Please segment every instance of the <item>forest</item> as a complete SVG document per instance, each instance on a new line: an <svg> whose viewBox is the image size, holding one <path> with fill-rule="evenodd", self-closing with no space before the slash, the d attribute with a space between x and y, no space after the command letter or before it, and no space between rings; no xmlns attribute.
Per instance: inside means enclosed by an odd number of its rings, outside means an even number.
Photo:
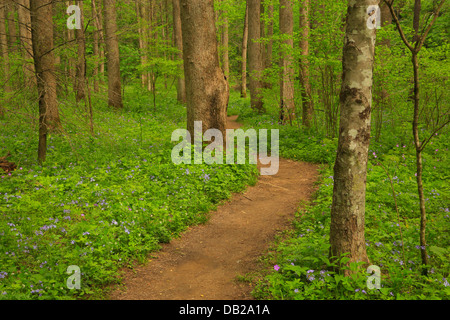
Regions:
<svg viewBox="0 0 450 320"><path fill-rule="evenodd" d="M0 0L0 300L62 300L171 299L268 300L448 300L450 296L450 224L449 149L450 4L445 0L99 0L70 1L46 0ZM264 157L252 162L251 133L256 133L256 143L268 138L271 157L280 161L277 173L263 175ZM241 162L220 161L224 146L234 154L234 137L227 134L231 130L242 133L247 157ZM210 151L216 161L173 161L177 144L188 155ZM173 133L186 132L180 144ZM197 145L196 128L205 136Z"/></svg>

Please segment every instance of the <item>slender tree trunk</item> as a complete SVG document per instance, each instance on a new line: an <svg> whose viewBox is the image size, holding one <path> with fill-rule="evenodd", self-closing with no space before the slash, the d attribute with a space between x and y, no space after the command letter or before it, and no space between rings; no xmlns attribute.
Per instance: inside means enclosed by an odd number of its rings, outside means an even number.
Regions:
<svg viewBox="0 0 450 320"><path fill-rule="evenodd" d="M105 33L102 10L102 1L98 1L97 12L97 21L99 29L99 52L100 56L99 73L100 76L99 83L103 85L105 83L104 79L105 69L105 62L106 58L105 47L106 47L105 40Z"/></svg>
<svg viewBox="0 0 450 320"><path fill-rule="evenodd" d="M180 0L181 12L183 47L184 68L186 83L187 113L187 129L191 134L191 138L194 139L194 121L202 121L202 133L211 128L220 130L225 138L226 134L227 107L229 96L229 87L219 63L218 46L216 35L214 4L213 0Z"/></svg>
<svg viewBox="0 0 450 320"><path fill-rule="evenodd" d="M416 176L419 199L419 204L421 216L420 225L420 234L421 256L423 265L428 265L428 256L426 248L426 221L427 223L426 214L425 199L423 189L423 182L422 178L423 174L422 155L422 148L419 133L419 123L420 101L419 67L418 52L412 52L412 60L414 76L414 106L413 129L413 134L416 152Z"/></svg>
<svg viewBox="0 0 450 320"><path fill-rule="evenodd" d="M148 26L147 33L147 48L156 49L151 52L150 57L157 57L158 55L156 43L157 39L157 25L156 12L154 0L149 0L147 10L147 22ZM156 77L155 73L149 70L147 75L148 81L147 85L149 91L153 92L155 98L156 93L154 89L155 89Z"/></svg>
<svg viewBox="0 0 450 320"><path fill-rule="evenodd" d="M415 0L414 7L413 26L414 34L412 43L413 42L415 42L419 40L420 39L419 32L420 22L421 4L421 0Z"/></svg>
<svg viewBox="0 0 450 320"><path fill-rule="evenodd" d="M77 56L76 73L75 84L76 100L77 102L85 100L86 72L86 64L85 49L86 45L85 40L84 24L83 22L84 18L84 14L83 1L76 1L76 3L79 7L81 11L81 17L80 15L81 23L81 29L76 29L75 33L77 42Z"/></svg>
<svg viewBox="0 0 450 320"><path fill-rule="evenodd" d="M6 0L7 6L6 10L7 10L8 27L9 39L9 46L12 51L15 51L17 47L17 34L16 19L15 15L17 10L17 6L14 0Z"/></svg>
<svg viewBox="0 0 450 320"><path fill-rule="evenodd" d="M280 11L279 15L280 35L286 37L282 44L282 48L280 51L280 69L281 74L280 85L280 122L284 124L288 121L292 124L292 121L295 117L294 90L294 85L293 52L293 4L292 0L280 0Z"/></svg>
<svg viewBox="0 0 450 320"><path fill-rule="evenodd" d="M242 59L241 80L241 97L246 99L247 95L247 58L248 36L248 5L246 1L246 6L244 24L243 36L242 45Z"/></svg>
<svg viewBox="0 0 450 320"><path fill-rule="evenodd" d="M183 44L181 24L180 0L173 0L173 27L174 39L175 45L178 50L177 57L179 60L183 60ZM185 81L184 76L179 76L177 79L177 100L181 103L186 103L186 92ZM185 71L184 70L183 66L181 66L181 70Z"/></svg>
<svg viewBox="0 0 450 320"><path fill-rule="evenodd" d="M301 52L300 67L300 80L301 86L302 108L302 121L303 125L307 128L311 128L314 110L312 97L310 80L309 61L308 59L309 55L309 44L310 22L309 18L310 0L303 0L300 4L300 48Z"/></svg>
<svg viewBox="0 0 450 320"><path fill-rule="evenodd" d="M105 38L108 74L108 105L116 109L122 109L123 107L121 85L120 65L119 46L117 35L116 8L116 0L104 0L105 33Z"/></svg>
<svg viewBox="0 0 450 320"><path fill-rule="evenodd" d="M67 37L68 47L69 49L67 53L67 66L68 70L66 76L68 77L67 82L73 84L73 87L76 91L76 76L77 60L74 56L76 55L72 52L74 52L76 36L75 30L67 28ZM65 2L66 7L69 7L71 4L70 0Z"/></svg>
<svg viewBox="0 0 450 320"><path fill-rule="evenodd" d="M417 184L419 199L419 203L421 219L420 228L420 235L421 255L423 267L423 274L427 274L428 270L426 266L429 262L428 259L426 239L426 214L425 199L423 191L423 185L422 176L423 172L422 157L422 151L426 144L424 144L420 141L419 130L420 93L419 72L419 66L418 55L424 43L427 36L435 22L446 0L441 0L434 11L432 20L428 25L422 35L418 34L419 25L420 9L421 4L419 0L415 2L413 29L415 29L415 35L412 43L409 43L393 7L393 2L388 2L385 0L384 1L390 9L391 15L397 27L397 29L403 42L412 54L412 61L414 77L413 99L414 103L414 114L412 127L415 147L416 151L416 168Z"/></svg>
<svg viewBox="0 0 450 320"><path fill-rule="evenodd" d="M224 74L227 79L229 78L229 50L228 45L229 47L228 20L228 15L227 11L223 10L222 11L223 19L221 43L223 49L222 62L222 66Z"/></svg>
<svg viewBox="0 0 450 320"><path fill-rule="evenodd" d="M145 6L142 2L142 0L138 0L136 3L136 13L139 24L138 33L139 31L139 45L141 66L147 65L148 57L146 52L147 50L145 39L145 30L144 17L146 17L146 13ZM148 75L146 71L142 71L141 76L141 84L143 88L147 88L148 80Z"/></svg>
<svg viewBox="0 0 450 320"><path fill-rule="evenodd" d="M53 0L42 0L40 1L31 1L32 46L36 73L39 101L39 132L38 159L41 163L45 161L46 157L47 141L47 136L50 131L58 130L61 126L57 102L55 69L54 66L54 56L52 8Z"/></svg>
<svg viewBox="0 0 450 320"><path fill-rule="evenodd" d="M265 61L265 68L267 69L272 67L272 63L273 45L273 40L272 40L274 28L273 17L274 6L271 3L268 7L268 14L267 35L268 40L266 48Z"/></svg>
<svg viewBox="0 0 450 320"><path fill-rule="evenodd" d="M31 81L31 84L36 85L35 71L35 67L33 63L33 52L31 36L31 29L30 6L30 0L18 0L18 10L19 28L19 32L21 43L21 47L23 51L23 56L26 61L23 64L24 78L24 82L28 85Z"/></svg>
<svg viewBox="0 0 450 320"><path fill-rule="evenodd" d="M349 262L369 262L366 251L365 232L365 202L368 149L370 141L370 130L374 53L376 37L376 29L367 28L368 11L369 5L378 5L378 0L363 0L358 2L348 1L348 8L345 40L343 54L343 79L340 97L341 109L341 115L337 155L334 170L334 186L331 213L330 240L330 256L340 258L344 253L348 253ZM347 275L351 272L347 270L343 273Z"/></svg>
<svg viewBox="0 0 450 320"><path fill-rule="evenodd" d="M99 92L99 82L98 78L99 72L99 54L100 56L99 49L99 31L100 27L98 24L97 12L96 7L95 0L91 0L92 18L94 22L94 28L92 36L93 36L93 54L94 58L93 75L93 83L94 91L95 93Z"/></svg>
<svg viewBox="0 0 450 320"><path fill-rule="evenodd" d="M10 77L9 59L8 50L8 43L6 29L7 16L6 13L6 0L0 0L0 50L2 66L3 76L1 81L0 79L0 83L3 87L6 92L10 92L11 90L9 83L10 81L9 77Z"/></svg>
<svg viewBox="0 0 450 320"><path fill-rule="evenodd" d="M251 107L260 112L264 112L262 92L264 85L262 80L264 68L263 51L263 44L259 42L261 37L261 0L248 0L248 35L249 39L248 48L248 61L250 78L249 81L249 87L251 95Z"/></svg>

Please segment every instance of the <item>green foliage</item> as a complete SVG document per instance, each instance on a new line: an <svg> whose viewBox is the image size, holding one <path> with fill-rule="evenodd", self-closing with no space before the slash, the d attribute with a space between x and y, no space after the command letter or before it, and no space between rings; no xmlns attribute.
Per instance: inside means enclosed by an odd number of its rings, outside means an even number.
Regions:
<svg viewBox="0 0 450 320"><path fill-rule="evenodd" d="M255 182L257 174L255 165L174 165L171 160L171 150L175 144L171 142L172 130L185 127L184 107L177 104L173 98L160 105L155 113L148 111L150 95L133 96L122 113L111 112L101 105L95 106L95 132L92 137L75 116L64 118L65 135L50 135L47 161L42 167L34 161L36 129L19 117L12 119L14 126L2 120L0 155L10 150L18 169L10 174L0 173L0 299L67 299L104 296L103 287L121 280L118 269L132 265L134 261L145 262L148 253L158 249L160 244L178 236L187 226L205 222L209 212L223 199ZM81 270L81 290L69 290L66 285L67 269L71 265L78 265ZM68 116L71 106L61 111Z"/></svg>
<svg viewBox="0 0 450 320"><path fill-rule="evenodd" d="M370 153L371 157L368 169L366 201L366 247L371 264L381 267L381 288L370 290L367 286L368 274L364 268L357 269L355 265L347 266L357 272L349 278L335 272L329 258L329 240L330 212L333 189L333 179L332 162L322 167L320 186L316 193L313 201L304 209L298 211L294 226L293 234L279 245L275 257L269 262L277 267L259 282L254 291L255 297L262 299L344 299L348 300L375 299L449 299L450 295L449 275L450 265L450 215L448 205L450 198L448 187L448 175L449 159L448 155L449 133L435 136L431 146L424 155L424 186L428 218L427 230L428 252L430 263L428 276L423 276L420 256L419 235L420 215L416 190L414 149L412 145L372 143ZM400 216L398 220L389 178L379 165L380 161L386 167L393 182ZM314 150L320 142L312 140L308 148Z"/></svg>

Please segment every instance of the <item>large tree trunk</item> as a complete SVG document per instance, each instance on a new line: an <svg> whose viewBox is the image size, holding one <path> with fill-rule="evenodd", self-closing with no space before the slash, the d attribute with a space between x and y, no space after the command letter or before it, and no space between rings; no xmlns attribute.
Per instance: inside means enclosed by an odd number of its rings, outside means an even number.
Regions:
<svg viewBox="0 0 450 320"><path fill-rule="evenodd" d="M343 79L340 97L341 109L341 115L337 155L334 170L334 186L331 213L330 240L330 255L334 257L341 257L344 253L348 253L349 262L368 262L364 232L365 228L365 202L368 149L370 141L370 131L374 53L376 37L376 29L367 28L368 11L369 5L378 5L378 0L364 0L359 2L349 1L348 8L345 40L343 54ZM348 275L350 271L346 270L344 274Z"/></svg>
<svg viewBox="0 0 450 320"><path fill-rule="evenodd" d="M262 89L264 86L262 79L264 67L263 52L263 44L259 42L261 35L261 0L248 0L248 35L249 39L248 50L248 57L249 73L250 77L249 82L249 87L251 95L251 107L260 112L264 112Z"/></svg>
<svg viewBox="0 0 450 320"><path fill-rule="evenodd" d="M246 6L244 24L243 36L242 45L242 57L241 78L241 97L246 99L247 95L247 58L248 36L248 5L246 1Z"/></svg>
<svg viewBox="0 0 450 320"><path fill-rule="evenodd" d="M85 91L86 77L86 63L85 50L86 44L85 40L84 25L83 21L84 19L84 14L83 1L76 1L76 3L79 7L81 11L80 21L81 25L81 29L76 29L75 33L77 42L77 55L76 74L75 83L76 101L78 102L84 100L86 95Z"/></svg>
<svg viewBox="0 0 450 320"><path fill-rule="evenodd" d="M0 83L3 87L6 92L10 92L9 79L10 75L9 62L8 47L8 43L6 29L6 23L7 19L6 10L6 0L0 0L0 52L3 72L3 76L0 81Z"/></svg>
<svg viewBox="0 0 450 320"><path fill-rule="evenodd" d="M21 46L23 51L23 56L26 61L23 65L24 77L24 81L27 86L30 82L35 85L36 83L35 71L35 67L33 61L33 52L31 34L30 2L30 0L17 0L18 6L19 32L21 42Z"/></svg>
<svg viewBox="0 0 450 320"><path fill-rule="evenodd" d="M174 40L175 46L178 50L177 56L179 60L183 60L183 44L181 24L180 0L173 0L173 26ZM186 103L186 91L184 75L177 78L177 100L182 103ZM184 69L182 66L181 68L183 71Z"/></svg>
<svg viewBox="0 0 450 320"><path fill-rule="evenodd" d="M312 123L313 112L313 103L311 91L309 63L308 59L309 55L309 44L310 22L309 18L310 0L303 0L300 4L300 48L301 52L300 67L300 76L302 104L302 124L307 128L311 127Z"/></svg>
<svg viewBox="0 0 450 320"><path fill-rule="evenodd" d="M202 132L212 128L220 130L225 138L226 134L227 107L229 96L229 87L219 63L218 46L216 35L215 19L214 14L214 4L213 0L181 0L181 12L183 47L184 68L186 83L187 113L187 129L191 134L191 138L194 139L194 121L202 121Z"/></svg>
<svg viewBox="0 0 450 320"><path fill-rule="evenodd" d="M293 57L293 5L292 0L280 0L280 11L279 15L280 35L287 38L283 41L281 50L280 51L280 69L281 74L280 85L280 122L284 124L288 120L291 124L295 116L294 91L294 80Z"/></svg>
<svg viewBox="0 0 450 320"><path fill-rule="evenodd" d="M35 66L39 99L39 132L38 159L41 163L45 161L46 157L47 141L47 134L52 131L59 129L61 125L59 115L57 102L55 69L54 64L54 56L52 8L53 4L53 0L42 0L40 1L31 1L32 46Z"/></svg>
<svg viewBox="0 0 450 320"><path fill-rule="evenodd" d="M106 39L105 40L106 46L108 85L108 105L116 109L120 109L123 108L121 85L120 65L119 46L117 34L116 9L116 0L104 0L105 35Z"/></svg>

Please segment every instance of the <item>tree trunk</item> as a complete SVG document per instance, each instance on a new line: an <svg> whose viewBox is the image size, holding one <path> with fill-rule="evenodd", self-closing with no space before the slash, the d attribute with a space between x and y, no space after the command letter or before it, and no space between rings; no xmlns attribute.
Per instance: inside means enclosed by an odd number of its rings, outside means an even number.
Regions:
<svg viewBox="0 0 450 320"><path fill-rule="evenodd" d="M108 105L116 109L122 109L123 107L121 85L120 67L119 46L117 34L116 9L116 0L104 0L105 35L106 39L105 40L106 48L108 83Z"/></svg>
<svg viewBox="0 0 450 320"><path fill-rule="evenodd" d="M181 24L180 0L173 0L173 29L175 46L178 50L177 57L179 60L183 60L183 44ZM186 92L185 81L184 76L179 76L177 79L177 100L181 103L186 103ZM181 70L185 71L184 70L183 66L181 66Z"/></svg>
<svg viewBox="0 0 450 320"><path fill-rule="evenodd" d="M419 199L419 204L421 216L420 229L420 241L422 262L424 265L428 265L428 256L426 248L426 221L427 223L426 214L425 199L423 189L423 184L422 177L423 173L422 158L422 148L419 133L419 114L420 110L419 79L419 69L418 52L412 52L412 60L414 76L414 106L413 129L413 134L416 152L416 176ZM426 269L424 273L427 273Z"/></svg>
<svg viewBox="0 0 450 320"><path fill-rule="evenodd" d="M340 96L341 114L337 155L334 170L334 186L331 213L330 240L330 256L340 258L344 253L348 253L349 262L368 262L364 232L365 228L365 200L368 151L370 140L370 131L374 53L376 37L376 29L367 28L368 11L369 5L378 5L378 0L364 0L359 2L349 1L348 8L345 40L343 54L343 78ZM344 274L350 274L350 270L345 270Z"/></svg>
<svg viewBox="0 0 450 320"><path fill-rule="evenodd" d="M138 30L139 36L139 45L141 65L142 66L146 65L148 60L146 43L145 40L145 31L144 17L146 17L146 13L145 6L141 0L137 0L136 3L136 13L139 24ZM147 88L148 83L147 72L142 71L141 76L141 84L142 88Z"/></svg>
<svg viewBox="0 0 450 320"><path fill-rule="evenodd" d="M99 29L101 28L98 23L98 12L97 12L95 0L92 0L91 3L92 14L92 18L94 22L93 39L93 54L94 58L93 75L93 81L94 91L95 93L99 92L99 81L98 77L99 73L99 63L100 55L99 48L100 50L99 43Z"/></svg>
<svg viewBox="0 0 450 320"><path fill-rule="evenodd" d="M9 85L10 79L9 80L10 74L9 62L8 47L8 43L6 29L6 23L7 19L6 10L6 0L0 0L0 50L2 66L3 76L1 81L0 79L0 83L3 87L6 92L10 92L11 90Z"/></svg>
<svg viewBox="0 0 450 320"><path fill-rule="evenodd" d="M35 85L36 84L35 71L35 67L33 63L33 52L31 36L31 29L30 6L30 0L18 0L18 10L19 28L19 32L21 44L23 51L23 56L26 61L23 64L24 82L27 86L30 82Z"/></svg>
<svg viewBox="0 0 450 320"><path fill-rule="evenodd" d="M222 11L223 19L221 43L223 49L222 62L222 66L224 74L227 79L229 78L229 50L228 48L229 44L228 23L228 15L227 11L223 10Z"/></svg>
<svg viewBox="0 0 450 320"><path fill-rule="evenodd" d="M310 128L312 124L312 119L314 111L311 89L310 79L309 62L308 58L309 56L309 44L310 22L309 18L310 0L303 0L300 4L300 47L301 53L300 64L300 80L301 86L302 108L302 123L306 128Z"/></svg>
<svg viewBox="0 0 450 320"><path fill-rule="evenodd" d="M67 66L67 71L66 75L68 83L72 83L75 90L76 86L76 76L77 60L74 56L73 52L76 38L75 30L73 29L68 29L67 27L67 37L68 49L69 49L67 53L67 61L66 68ZM69 7L71 4L70 0L65 2L66 7Z"/></svg>
<svg viewBox="0 0 450 320"><path fill-rule="evenodd" d="M426 214L425 199L423 191L423 185L422 176L423 172L422 159L422 152L426 144L424 144L420 141L419 130L420 97L419 92L420 87L419 82L419 66L418 55L427 36L435 22L446 0L441 0L434 11L432 20L428 25L422 35L418 34L421 5L420 1L415 1L413 28L415 32L415 36L411 44L408 41L398 18L395 13L392 2L388 2L384 1L389 7L392 17L395 22L401 38L406 47L409 49L412 54L412 61L414 77L413 99L414 103L414 114L412 127L416 152L416 171L420 211L421 216L420 233L421 255L423 267L422 273L426 275L428 271L427 267L428 263L428 257L426 245Z"/></svg>
<svg viewBox="0 0 450 320"><path fill-rule="evenodd" d="M414 7L413 26L414 34L412 43L413 42L415 42L419 40L420 39L419 32L420 22L421 4L421 0L415 0Z"/></svg>
<svg viewBox="0 0 450 320"><path fill-rule="evenodd" d="M272 62L273 44L273 40L272 40L274 28L273 19L273 15L274 7L271 3L268 7L268 18L267 31L267 35L266 35L269 40L268 40L266 49L266 53L264 57L265 59L265 68L271 68L272 66Z"/></svg>
<svg viewBox="0 0 450 320"><path fill-rule="evenodd" d="M247 95L247 58L248 36L248 5L246 1L246 6L244 24L243 36L242 45L242 58L241 79L241 97L246 99Z"/></svg>
<svg viewBox="0 0 450 320"><path fill-rule="evenodd" d="M85 49L86 45L85 40L84 24L83 22L84 18L84 14L83 1L76 1L76 3L79 7L81 11L80 21L81 23L81 29L76 29L75 34L76 34L77 48L77 54L76 75L75 82L76 102L84 100L86 95L85 91L86 77L86 64Z"/></svg>
<svg viewBox="0 0 450 320"><path fill-rule="evenodd" d="M184 68L186 83L187 113L187 129L191 134L191 138L194 139L194 121L202 121L202 133L211 128L220 130L225 138L226 134L227 110L229 95L229 87L219 63L218 46L216 35L214 4L213 0L180 0L181 12L183 47Z"/></svg>
<svg viewBox="0 0 450 320"><path fill-rule="evenodd" d="M40 1L31 1L31 8L32 44L39 99L39 132L38 159L41 163L45 161L46 157L47 141L47 136L50 131L58 130L61 126L57 102L56 85L57 87L54 65L54 55L52 10L53 0L42 0Z"/></svg>
<svg viewBox="0 0 450 320"><path fill-rule="evenodd" d="M280 0L280 11L279 15L280 35L283 37L288 37L283 41L280 53L280 70L281 74L280 85L280 123L285 124L287 120L291 125L295 115L294 92L294 80L293 57L293 5L292 0Z"/></svg>
<svg viewBox="0 0 450 320"><path fill-rule="evenodd" d="M263 44L259 42L261 35L261 0L248 0L248 35L249 39L248 48L248 57L249 73L250 77L249 82L249 87L251 95L251 107L260 112L264 112L262 89L264 86L262 79L264 67L263 52Z"/></svg>
<svg viewBox="0 0 450 320"><path fill-rule="evenodd" d="M8 26L9 40L10 50L15 51L17 47L17 34L16 19L15 14L17 10L17 6L14 0L6 0L7 6L7 12Z"/></svg>

